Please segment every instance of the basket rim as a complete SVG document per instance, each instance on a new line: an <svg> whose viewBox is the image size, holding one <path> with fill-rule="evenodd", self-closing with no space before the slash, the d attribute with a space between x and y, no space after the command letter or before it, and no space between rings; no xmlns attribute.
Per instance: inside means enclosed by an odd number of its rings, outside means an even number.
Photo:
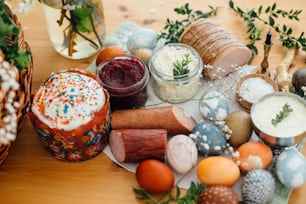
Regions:
<svg viewBox="0 0 306 204"><path fill-rule="evenodd" d="M32 52L30 46L26 40L25 41L24 32L22 26L19 20L18 19L17 14L16 16L8 6L7 14L11 17L11 18L19 29L18 42L19 49L29 51L31 54L30 62L27 68L22 70L18 70L19 77L18 78L18 82L20 85L16 95L16 100L19 104L19 107L17 111L17 126L16 137L20 132L23 125L28 114L31 103L31 98L30 100L32 89L32 81L34 65L33 57ZM0 164L2 164L7 156L12 143L12 141L8 143L10 144L5 144L5 145L0 143Z"/></svg>

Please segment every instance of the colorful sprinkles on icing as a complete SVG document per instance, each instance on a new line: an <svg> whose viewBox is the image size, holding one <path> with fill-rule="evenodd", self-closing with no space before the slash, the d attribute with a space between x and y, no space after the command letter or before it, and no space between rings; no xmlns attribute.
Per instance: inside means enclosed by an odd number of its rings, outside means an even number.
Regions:
<svg viewBox="0 0 306 204"><path fill-rule="evenodd" d="M103 106L105 102L105 96L101 85L93 78L77 72L60 72L52 75L38 90L33 99L32 111L39 119L50 127L69 131L78 127L91 121L94 116L94 113L100 110Z"/></svg>

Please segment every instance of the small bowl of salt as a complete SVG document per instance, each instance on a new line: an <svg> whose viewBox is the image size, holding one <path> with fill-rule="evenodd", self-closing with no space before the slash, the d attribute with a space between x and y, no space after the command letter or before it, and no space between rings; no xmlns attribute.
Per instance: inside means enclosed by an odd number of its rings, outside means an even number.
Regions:
<svg viewBox="0 0 306 204"><path fill-rule="evenodd" d="M267 76L263 74L259 74L255 73L253 74L248 74L242 77L238 82L236 88L236 98L238 102L245 110L249 112L253 104L257 102L259 99L268 94L269 94L280 91L278 86L277 83Z"/></svg>

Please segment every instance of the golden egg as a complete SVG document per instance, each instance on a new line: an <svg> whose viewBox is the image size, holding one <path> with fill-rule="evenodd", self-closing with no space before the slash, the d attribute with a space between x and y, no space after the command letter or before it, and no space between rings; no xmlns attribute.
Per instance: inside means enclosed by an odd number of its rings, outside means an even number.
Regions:
<svg viewBox="0 0 306 204"><path fill-rule="evenodd" d="M212 186L216 185L231 186L235 184L238 180L240 176L240 172L239 168L236 163L232 160L223 156L210 156L200 161L197 168L197 175L200 181L206 186Z"/></svg>

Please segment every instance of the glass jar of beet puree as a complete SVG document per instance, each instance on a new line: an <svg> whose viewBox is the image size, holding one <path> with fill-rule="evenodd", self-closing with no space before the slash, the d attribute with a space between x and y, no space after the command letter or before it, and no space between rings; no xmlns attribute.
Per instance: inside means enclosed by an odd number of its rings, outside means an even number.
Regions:
<svg viewBox="0 0 306 204"><path fill-rule="evenodd" d="M136 107L142 107L146 102L148 97L147 90L147 85L149 81L149 72L142 60L133 56L118 56L111 59L104 61L98 66L97 71L97 75L103 87L109 91L110 97L110 106L112 111L117 110L128 109Z"/></svg>
<svg viewBox="0 0 306 204"><path fill-rule="evenodd" d="M171 103L179 103L184 102L193 98L197 93L200 86L200 80L202 75L203 67L203 63L201 58L199 54L195 49L188 45L179 43L171 43L162 47L155 51L152 56L149 64L149 68L152 78L151 82L154 91L157 96L164 101ZM185 70L179 70L177 69L181 64L186 64L183 66Z"/></svg>

